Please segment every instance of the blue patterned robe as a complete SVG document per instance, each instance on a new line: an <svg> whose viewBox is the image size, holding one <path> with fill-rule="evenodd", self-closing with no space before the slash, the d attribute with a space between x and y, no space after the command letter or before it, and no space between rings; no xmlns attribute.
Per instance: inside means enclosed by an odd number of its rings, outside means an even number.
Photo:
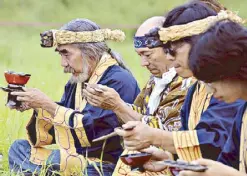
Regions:
<svg viewBox="0 0 247 176"><path fill-rule="evenodd" d="M202 157L211 159L216 160L221 152L228 137L231 132L231 128L234 120L238 115L241 110L240 108L245 102L241 100L230 104L225 103L216 99L211 95L205 92L206 91L204 86L202 83L198 82L190 88L181 111L181 118L182 126L179 132L173 132L175 146L178 154L179 158L184 160L191 161Z"/></svg>

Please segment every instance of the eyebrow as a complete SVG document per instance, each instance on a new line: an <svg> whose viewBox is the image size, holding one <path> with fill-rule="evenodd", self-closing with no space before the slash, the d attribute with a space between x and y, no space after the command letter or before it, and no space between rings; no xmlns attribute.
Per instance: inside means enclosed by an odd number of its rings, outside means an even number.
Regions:
<svg viewBox="0 0 247 176"><path fill-rule="evenodd" d="M150 51L142 51L141 54L147 55L148 54L149 55L153 53Z"/></svg>
<svg viewBox="0 0 247 176"><path fill-rule="evenodd" d="M69 51L65 49L60 50L56 48L55 51L55 52L59 52L60 53L65 54L69 53Z"/></svg>

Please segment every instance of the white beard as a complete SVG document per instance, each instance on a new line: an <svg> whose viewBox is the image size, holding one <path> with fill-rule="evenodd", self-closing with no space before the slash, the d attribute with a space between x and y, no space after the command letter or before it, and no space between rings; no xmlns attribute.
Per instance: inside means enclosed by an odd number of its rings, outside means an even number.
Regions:
<svg viewBox="0 0 247 176"><path fill-rule="evenodd" d="M81 73L77 76L72 75L69 81L71 81L69 82L73 84L74 83L80 83L84 82L89 79L89 77L88 73Z"/></svg>
<svg viewBox="0 0 247 176"><path fill-rule="evenodd" d="M87 61L86 62L86 58L83 63L84 63L83 66L82 71L83 69L83 73L81 73L77 76L72 75L69 81L73 84L74 83L80 83L84 82L89 79L89 65ZM65 67L64 69L64 73L75 73L75 70L71 67Z"/></svg>

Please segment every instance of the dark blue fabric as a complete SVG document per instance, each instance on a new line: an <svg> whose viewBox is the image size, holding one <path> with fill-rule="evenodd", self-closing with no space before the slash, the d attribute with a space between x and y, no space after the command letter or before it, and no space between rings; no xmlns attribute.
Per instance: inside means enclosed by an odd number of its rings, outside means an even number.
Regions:
<svg viewBox="0 0 247 176"><path fill-rule="evenodd" d="M203 157L211 159L216 160L221 152L227 139L231 132L231 130L234 120L238 115L241 110L241 108L245 103L245 101L239 100L233 103L229 104L219 101L213 97L212 97L209 105L207 109L202 113L201 118L195 129L197 131L197 135L199 140L201 152ZM189 116L191 105L192 98L195 90L196 82L189 90L187 95L183 106L181 112L181 116L182 126L180 130L188 130L188 124Z"/></svg>
<svg viewBox="0 0 247 176"><path fill-rule="evenodd" d="M120 125L116 116L111 110L104 110L100 108L91 106L90 104L86 104L86 106L81 113L84 115L83 122L84 127L86 131L87 137L90 143L94 139L107 134L114 131L114 129ZM99 84L105 85L114 89L118 92L121 98L127 103L132 104L140 91L137 83L133 76L130 73L118 66L115 65L110 67L106 70L98 83ZM112 137L106 141L106 145L104 151L103 160L109 161L115 163L116 163L123 150L120 144L120 137ZM91 147L86 148L81 146L79 141L73 129L71 129L72 134L75 140L75 145L78 153L85 155L87 154L90 157L95 157L100 158L102 151L103 141L94 143L91 143ZM60 103L59 104L68 108L75 109L75 100L76 84L72 84L68 83L65 87L65 92ZM70 117L70 126L73 127L73 116L75 113Z"/></svg>
<svg viewBox="0 0 247 176"><path fill-rule="evenodd" d="M180 112L181 119L181 123L182 125L180 129L180 131L187 130L188 130L188 121L190 112L191 104L194 92L196 88L197 82L191 86L188 90L187 95L186 95L184 103Z"/></svg>
<svg viewBox="0 0 247 176"><path fill-rule="evenodd" d="M20 172L25 174L23 175L31 175L35 173L39 173L41 171L42 167L43 166L34 164L29 161L31 154L31 147L28 141L26 140L16 140L11 146L10 148L8 158L9 156L9 165L11 172L17 173ZM47 170L47 175L52 175L53 170L54 171L59 171L60 166L60 151L58 150L53 150L47 161L46 166L48 166L46 170Z"/></svg>
<svg viewBox="0 0 247 176"><path fill-rule="evenodd" d="M105 176L112 176L112 174L114 170L116 165L114 164L104 164L102 165L103 167L103 173L105 173L101 175ZM97 171L93 165L88 165L85 172L87 173L84 175L93 176L100 176L99 172ZM99 169L101 173L102 173L100 165L100 163L96 163L97 168Z"/></svg>
<svg viewBox="0 0 247 176"><path fill-rule="evenodd" d="M246 104L241 107L237 117L235 120L231 130L231 132L224 146L223 150L220 155L218 159L218 161L222 162L222 163L235 168L238 169L239 169L239 165L240 147L241 131L242 123L242 119L246 109L247 104Z"/></svg>
<svg viewBox="0 0 247 176"><path fill-rule="evenodd" d="M26 140L16 140L11 146L9 152L9 165L11 172L24 174L26 176L32 176L36 173L38 176L42 169L45 169L45 168L40 165L32 164L29 160L31 153L31 147L28 141ZM59 173L60 167L60 151L58 150L53 150L51 154L46 162L46 171L47 171L46 176L51 176L60 175L58 174L54 174L58 171ZM97 167L104 176L111 176L114 170L115 166L115 164L111 164L103 163L102 166L103 170L101 171L101 168L100 163L95 163L96 167ZM88 176L98 176L100 175L93 165L88 165L83 175L87 175L85 174L86 172Z"/></svg>

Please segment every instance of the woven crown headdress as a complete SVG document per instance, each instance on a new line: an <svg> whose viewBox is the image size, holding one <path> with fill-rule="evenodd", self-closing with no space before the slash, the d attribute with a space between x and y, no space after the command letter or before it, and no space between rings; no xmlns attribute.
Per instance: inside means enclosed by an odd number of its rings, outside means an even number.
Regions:
<svg viewBox="0 0 247 176"><path fill-rule="evenodd" d="M52 47L58 44L66 44L79 43L98 42L102 42L108 40L112 40L117 42L121 42L125 39L125 35L123 31L119 30L103 29L98 29L100 30L91 31L75 32L64 30L52 30L46 31L40 34L41 38L41 46L44 47Z"/></svg>
<svg viewBox="0 0 247 176"><path fill-rule="evenodd" d="M211 16L204 19L195 21L185 24L181 25L177 25L166 28L155 28L150 31L146 36L149 37L148 46L150 48L158 47L170 41L176 41L183 38L201 34L207 31L211 26L220 21L225 20L229 20L234 22L242 24L246 22L234 13L230 11L225 11L223 10L219 12L217 16Z"/></svg>

